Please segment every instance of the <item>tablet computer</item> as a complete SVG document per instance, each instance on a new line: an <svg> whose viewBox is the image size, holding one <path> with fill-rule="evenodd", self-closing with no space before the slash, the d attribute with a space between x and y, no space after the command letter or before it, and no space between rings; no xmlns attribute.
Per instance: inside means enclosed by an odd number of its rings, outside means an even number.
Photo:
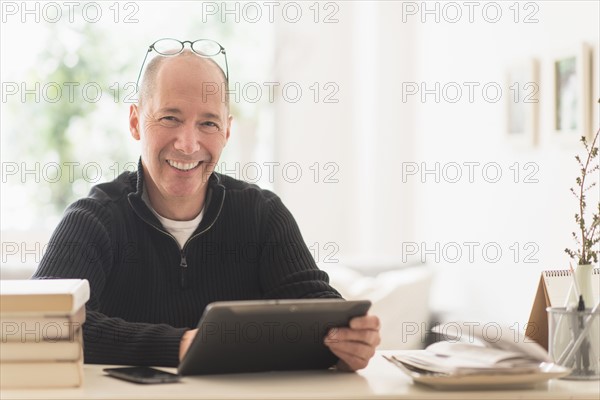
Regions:
<svg viewBox="0 0 600 400"><path fill-rule="evenodd" d="M215 302L207 306L198 324L198 332L178 369L180 375L212 374L288 370L325 369L334 365L338 359L323 343L324 338L330 328L348 326L350 319L366 314L371 305L370 300L348 301L338 299L307 299L303 300L272 300Z"/></svg>

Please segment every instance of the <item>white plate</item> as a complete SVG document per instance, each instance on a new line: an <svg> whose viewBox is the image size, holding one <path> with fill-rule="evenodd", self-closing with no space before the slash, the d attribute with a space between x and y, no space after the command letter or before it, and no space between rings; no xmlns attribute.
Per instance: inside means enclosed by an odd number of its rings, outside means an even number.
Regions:
<svg viewBox="0 0 600 400"><path fill-rule="evenodd" d="M404 364L397 360L386 356L382 356L402 370L407 374L416 382L431 386L437 389L509 389L527 387L552 379L563 377L569 374L571 370L556 364L548 363L541 363L538 371L530 373L518 374L483 374L461 375L449 375L434 373L428 373L414 370L411 366Z"/></svg>

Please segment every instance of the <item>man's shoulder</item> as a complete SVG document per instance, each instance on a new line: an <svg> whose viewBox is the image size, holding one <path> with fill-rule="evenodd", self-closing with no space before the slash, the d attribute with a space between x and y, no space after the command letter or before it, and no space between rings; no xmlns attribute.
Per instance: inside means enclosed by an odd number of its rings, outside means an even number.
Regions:
<svg viewBox="0 0 600 400"><path fill-rule="evenodd" d="M114 207L124 200L127 201L127 194L131 192L131 183L132 177L130 172L125 172L112 181L94 185L90 190L87 196L79 199L70 204L65 212L68 213L78 212L91 213L95 214L99 212L110 212ZM135 181L132 186L135 188Z"/></svg>
<svg viewBox="0 0 600 400"><path fill-rule="evenodd" d="M137 179L137 174L134 172L124 172L112 181L99 184L92 187L87 197L105 205L109 203L117 202L126 198L131 193L136 191Z"/></svg>
<svg viewBox="0 0 600 400"><path fill-rule="evenodd" d="M226 192L228 196L236 198L244 198L248 199L253 198L268 201L279 199L277 195L270 190L264 189L255 184L236 179L230 176L215 172L215 174L218 178L220 184L225 187Z"/></svg>

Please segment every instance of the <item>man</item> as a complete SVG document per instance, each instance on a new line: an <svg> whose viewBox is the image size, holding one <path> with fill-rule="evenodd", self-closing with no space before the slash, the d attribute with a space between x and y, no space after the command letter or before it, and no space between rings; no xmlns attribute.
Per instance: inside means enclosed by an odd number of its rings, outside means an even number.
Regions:
<svg viewBox="0 0 600 400"><path fill-rule="evenodd" d="M244 182L212 172L229 138L232 118L224 95L226 76L214 61L185 50L172 57L157 57L148 65L140 91L139 103L130 107L129 127L132 137L141 143L141 158L138 173L124 173L112 182L98 185L91 190L89 197L75 202L67 210L34 277L86 278L91 284L91 298L87 305L87 319L83 327L85 362L93 363L176 366L185 354L197 331L195 327L206 305L214 301L271 298L335 298L341 295L328 284L328 276L317 268L293 218L276 195ZM350 327L330 332L324 343L340 358L338 369L353 371L366 366L380 340L378 319L374 315L352 319Z"/></svg>

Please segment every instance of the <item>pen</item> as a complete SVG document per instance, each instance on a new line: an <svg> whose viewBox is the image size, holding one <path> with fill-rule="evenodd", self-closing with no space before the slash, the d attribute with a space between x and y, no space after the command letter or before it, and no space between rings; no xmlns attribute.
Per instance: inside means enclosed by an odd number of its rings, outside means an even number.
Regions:
<svg viewBox="0 0 600 400"><path fill-rule="evenodd" d="M584 327L579 336L574 342L569 343L569 344L557 362L557 364L562 365L567 365L578 350L587 335L592 328L595 316L596 318L600 312L600 301L594 307L591 312L591 315L586 318L584 322Z"/></svg>
<svg viewBox="0 0 600 400"><path fill-rule="evenodd" d="M556 324L556 329L561 329L563 317L566 317L570 326L570 330L572 338L570 344L571 344L575 341L577 337L576 332L576 327L577 321L571 313L572 309L576 308L575 302L571 302L572 297L574 300L579 298L580 294L579 286L575 275L575 271L571 263L569 263L569 267L570 273L572 279L572 283L567 297L564 305L566 313L561 313L558 317ZM569 346L566 348L558 359L562 361L569 350ZM550 345L554 348L559 337L557 334L554 338L554 343ZM572 296L574 292L575 296Z"/></svg>
<svg viewBox="0 0 600 400"><path fill-rule="evenodd" d="M589 373L589 364L590 366L589 357L589 343L586 337L580 346L577 367L579 368L583 367L583 370L586 375ZM585 303L582 295L579 295L579 301L577 309L578 315L579 313L578 319L580 332L583 331L584 326L583 321L583 314L582 314L585 310Z"/></svg>
<svg viewBox="0 0 600 400"><path fill-rule="evenodd" d="M579 337L581 328L581 321L578 317L578 313L577 311L581 305L582 298L580 295L579 301L576 307L570 308L567 309L570 321L572 336L571 342L573 342ZM575 355L574 368L574 372L577 371L577 372L581 371L582 358L581 355L581 349L583 346L583 342L579 349Z"/></svg>

